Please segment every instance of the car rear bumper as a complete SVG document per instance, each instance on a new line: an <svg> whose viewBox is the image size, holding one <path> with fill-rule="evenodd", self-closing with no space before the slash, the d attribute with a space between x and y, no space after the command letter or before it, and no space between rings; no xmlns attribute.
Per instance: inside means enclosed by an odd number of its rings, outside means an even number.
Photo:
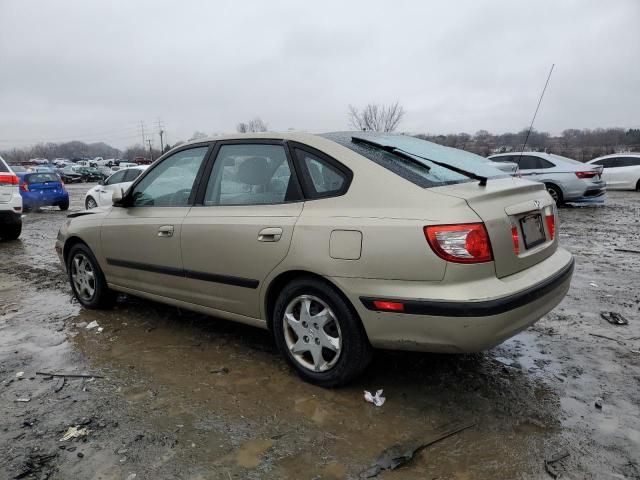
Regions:
<svg viewBox="0 0 640 480"><path fill-rule="evenodd" d="M606 199L606 187L602 187L600 188L591 188L586 190L582 196L574 199L567 199L566 201L570 203L591 204L596 204L603 203Z"/></svg>
<svg viewBox="0 0 640 480"><path fill-rule="evenodd" d="M48 195L30 194L22 196L23 204L24 208L31 208L43 206L50 206L58 204L69 200L69 196L67 192L55 195Z"/></svg>
<svg viewBox="0 0 640 480"><path fill-rule="evenodd" d="M349 297L359 314L372 345L376 347L404 350L461 353L487 350L516 334L534 323L551 310L563 299L569 288L574 266L574 260L571 254L559 248L552 256L525 271L500 279L488 279L484 282L494 282L496 290L503 290L498 297L469 299L474 287L449 285L448 291L460 297L443 299L430 296L435 289L430 284L410 285L412 296L398 296L399 291L393 281L379 281L373 295L364 295L356 280L331 278ZM404 312L377 311L373 306L373 299L397 302L404 304ZM384 282L395 295L381 295L385 291ZM366 281L364 288L372 285L371 281ZM358 293L348 290L351 284ZM532 277L538 281L531 282Z"/></svg>

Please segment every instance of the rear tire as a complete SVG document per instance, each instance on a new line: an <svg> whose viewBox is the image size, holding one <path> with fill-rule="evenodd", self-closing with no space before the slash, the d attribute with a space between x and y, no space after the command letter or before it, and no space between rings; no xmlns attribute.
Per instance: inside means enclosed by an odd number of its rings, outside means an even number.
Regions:
<svg viewBox="0 0 640 480"><path fill-rule="evenodd" d="M65 200L67 201L62 202L58 205L61 211L65 211L68 210L69 206L69 200Z"/></svg>
<svg viewBox="0 0 640 480"><path fill-rule="evenodd" d="M563 204L563 196L562 192L560 188L553 184L545 184L546 189L556 204L556 205L560 205Z"/></svg>
<svg viewBox="0 0 640 480"><path fill-rule="evenodd" d="M372 349L359 317L346 300L332 285L314 278L304 277L294 280L285 286L276 300L272 321L272 329L277 346L283 356L304 380L323 387L335 387L344 385L360 374L370 362L372 357Z"/></svg>
<svg viewBox="0 0 640 480"><path fill-rule="evenodd" d="M69 280L74 295L79 302L85 307L91 309L106 309L113 306L117 296L115 292L108 288L106 280L102 271L95 257L88 246L82 243L77 243L71 247L66 261Z"/></svg>
<svg viewBox="0 0 640 480"><path fill-rule="evenodd" d="M640 193L640 179L639 179L636 185L636 191L639 191Z"/></svg>
<svg viewBox="0 0 640 480"><path fill-rule="evenodd" d="M14 240L18 239L21 233L22 227L22 222L16 224L8 225L5 227L3 232L0 236L6 240Z"/></svg>

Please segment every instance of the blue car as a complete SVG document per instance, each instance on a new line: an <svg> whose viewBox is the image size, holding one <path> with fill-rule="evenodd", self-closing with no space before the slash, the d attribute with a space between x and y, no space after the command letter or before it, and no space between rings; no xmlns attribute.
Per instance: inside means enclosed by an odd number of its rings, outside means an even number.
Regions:
<svg viewBox="0 0 640 480"><path fill-rule="evenodd" d="M18 173L19 179L19 190L22 197L23 205L23 210L27 210L36 209L43 206L57 206L63 211L69 209L69 195L61 179L56 173L48 172L37 172L33 173L27 172L25 173Z"/></svg>

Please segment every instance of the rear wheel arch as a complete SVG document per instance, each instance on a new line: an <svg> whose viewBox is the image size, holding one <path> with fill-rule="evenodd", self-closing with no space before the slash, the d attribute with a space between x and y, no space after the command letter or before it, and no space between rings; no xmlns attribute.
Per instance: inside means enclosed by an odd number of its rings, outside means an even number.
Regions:
<svg viewBox="0 0 640 480"><path fill-rule="evenodd" d="M636 184L636 191L640 191L640 178L639 178Z"/></svg>
<svg viewBox="0 0 640 480"><path fill-rule="evenodd" d="M561 187L555 183L551 182L544 182L545 188L548 192L549 188L551 188L555 189L559 194L559 198L557 202L560 205L563 201L564 197L564 193Z"/></svg>
<svg viewBox="0 0 640 480"><path fill-rule="evenodd" d="M321 275L303 270L292 270L281 273L277 276L269 283L264 300L264 306L268 329L272 330L273 315L276 301L284 287L293 281L303 278L310 278L324 283L340 295L355 315L359 318L357 311L346 295L341 291L339 287L329 280Z"/></svg>

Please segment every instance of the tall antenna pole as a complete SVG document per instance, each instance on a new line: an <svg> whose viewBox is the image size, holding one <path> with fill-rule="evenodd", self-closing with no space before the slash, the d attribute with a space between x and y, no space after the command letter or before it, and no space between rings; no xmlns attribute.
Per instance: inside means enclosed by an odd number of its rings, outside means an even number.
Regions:
<svg viewBox="0 0 640 480"><path fill-rule="evenodd" d="M555 64L552 64L551 68L548 75L547 79L540 97L535 111L528 131L519 156L518 160L520 160L525 148L533 126L535 120L539 109L541 104L542 99L545 93L551 77Z"/></svg>
<svg viewBox="0 0 640 480"><path fill-rule="evenodd" d="M152 139L148 139L147 141L149 146L150 155L150 159L152 163L153 161L152 142L151 140Z"/></svg>

